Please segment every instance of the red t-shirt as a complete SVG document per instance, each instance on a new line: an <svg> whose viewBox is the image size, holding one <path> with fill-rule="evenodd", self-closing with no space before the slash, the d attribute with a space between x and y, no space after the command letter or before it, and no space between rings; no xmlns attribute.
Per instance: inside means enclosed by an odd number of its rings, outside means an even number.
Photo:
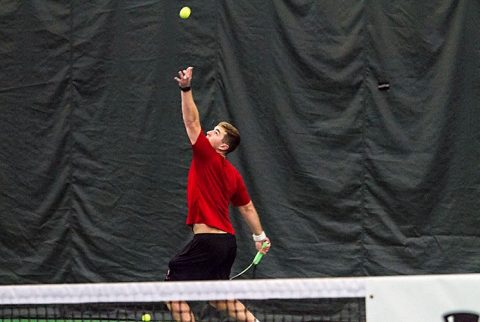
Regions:
<svg viewBox="0 0 480 322"><path fill-rule="evenodd" d="M209 226L214 227L229 233L234 234L234 230L230 220L229 211L229 204L231 203L235 206L240 206L245 205L250 202L250 198L241 175L229 161L221 155L215 151L206 137L201 130L198 140L192 145L193 155L188 177L187 192L188 216L187 214L186 225L192 225L196 223L203 223Z"/></svg>

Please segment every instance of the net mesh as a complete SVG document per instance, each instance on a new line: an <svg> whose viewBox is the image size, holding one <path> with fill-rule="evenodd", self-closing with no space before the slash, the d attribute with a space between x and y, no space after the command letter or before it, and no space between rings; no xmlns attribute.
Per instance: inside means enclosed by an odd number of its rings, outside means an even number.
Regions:
<svg viewBox="0 0 480 322"><path fill-rule="evenodd" d="M45 285L0 286L0 320L5 322L104 321L237 321L303 321L356 322L365 321L365 289L361 279L277 279L271 280L192 282L124 283L113 283Z"/></svg>

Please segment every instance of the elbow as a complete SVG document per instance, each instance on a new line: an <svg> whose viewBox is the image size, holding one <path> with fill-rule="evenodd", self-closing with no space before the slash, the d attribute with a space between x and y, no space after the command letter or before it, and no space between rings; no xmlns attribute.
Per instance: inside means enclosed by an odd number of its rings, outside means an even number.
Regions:
<svg viewBox="0 0 480 322"><path fill-rule="evenodd" d="M196 118L184 118L183 120L186 128L194 128L199 124L199 120Z"/></svg>
<svg viewBox="0 0 480 322"><path fill-rule="evenodd" d="M253 212L255 209L252 201L251 201L245 205L239 207L239 210L243 213L247 214Z"/></svg>
<svg viewBox="0 0 480 322"><path fill-rule="evenodd" d="M183 114L183 120L185 127L190 128L199 128L200 126L200 120L198 114L188 115Z"/></svg>

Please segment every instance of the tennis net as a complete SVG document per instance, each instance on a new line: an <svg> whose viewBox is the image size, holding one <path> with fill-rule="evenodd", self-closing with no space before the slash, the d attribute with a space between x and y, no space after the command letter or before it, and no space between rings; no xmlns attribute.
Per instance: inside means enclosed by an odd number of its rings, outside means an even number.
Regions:
<svg viewBox="0 0 480 322"><path fill-rule="evenodd" d="M361 278L312 279L280 279L221 281L161 282L30 285L0 286L0 322L75 322L86 321L90 322L103 321L210 321L214 322L227 321L252 321L256 319L261 322L276 321L365 322L365 284ZM184 308L183 300L190 305L190 312ZM240 300L242 305L234 300Z"/></svg>

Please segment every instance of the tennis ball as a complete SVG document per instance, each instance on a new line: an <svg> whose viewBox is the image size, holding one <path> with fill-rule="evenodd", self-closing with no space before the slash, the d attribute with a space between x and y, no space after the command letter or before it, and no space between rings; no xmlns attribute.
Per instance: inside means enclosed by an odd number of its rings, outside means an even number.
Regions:
<svg viewBox="0 0 480 322"><path fill-rule="evenodd" d="M180 18L184 19L188 19L191 13L191 9L187 6L186 6L181 9L179 14Z"/></svg>
<svg viewBox="0 0 480 322"><path fill-rule="evenodd" d="M147 313L146 313L142 315L142 321L145 322L150 322L151 320L151 315Z"/></svg>

